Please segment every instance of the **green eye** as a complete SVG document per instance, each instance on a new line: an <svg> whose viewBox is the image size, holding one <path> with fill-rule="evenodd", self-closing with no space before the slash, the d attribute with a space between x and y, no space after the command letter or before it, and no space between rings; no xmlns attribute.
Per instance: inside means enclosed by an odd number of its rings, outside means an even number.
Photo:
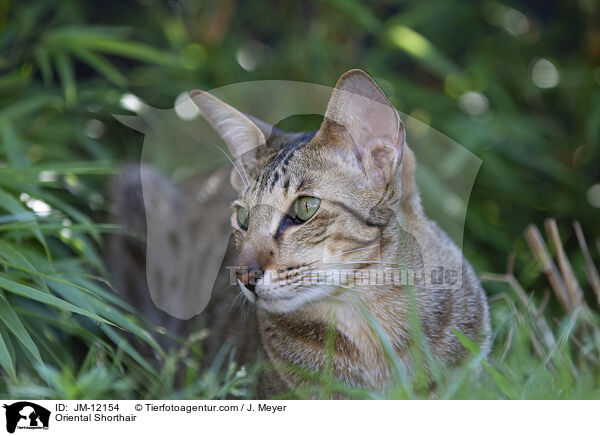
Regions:
<svg viewBox="0 0 600 436"><path fill-rule="evenodd" d="M237 212L237 218L238 224L243 230L247 230L249 221L249 211L246 209L242 207L238 207Z"/></svg>
<svg viewBox="0 0 600 436"><path fill-rule="evenodd" d="M319 208L320 204L320 199L313 197L307 196L297 197L292 206L292 210L296 218L302 221L307 221L316 213Z"/></svg>

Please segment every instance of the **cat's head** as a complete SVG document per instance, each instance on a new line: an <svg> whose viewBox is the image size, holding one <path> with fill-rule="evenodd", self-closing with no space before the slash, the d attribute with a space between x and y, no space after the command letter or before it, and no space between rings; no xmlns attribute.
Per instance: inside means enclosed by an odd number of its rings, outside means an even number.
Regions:
<svg viewBox="0 0 600 436"><path fill-rule="evenodd" d="M332 297L344 292L344 286L314 285L332 271L359 269L381 258L383 230L395 216L394 212L401 200L401 170L405 146L405 128L396 110L373 80L363 71L353 70L344 74L335 85L321 128L314 132L285 133L243 114L210 94L200 91L193 91L191 96L206 118L223 138L236 159L231 182L239 192L239 197L233 204L231 222L238 249L238 281L247 298L266 310L277 313L291 312L310 302Z"/></svg>

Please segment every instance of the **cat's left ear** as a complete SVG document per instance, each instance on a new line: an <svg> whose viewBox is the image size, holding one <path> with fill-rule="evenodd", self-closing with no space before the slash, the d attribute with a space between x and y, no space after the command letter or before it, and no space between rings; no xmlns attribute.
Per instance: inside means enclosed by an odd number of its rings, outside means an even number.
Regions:
<svg viewBox="0 0 600 436"><path fill-rule="evenodd" d="M378 182L383 183L393 176L397 167L401 163L405 145L405 128L395 108L372 78L362 70L354 69L343 74L338 81L329 102L322 130L326 131L333 125L343 126L352 139L356 162Z"/></svg>
<svg viewBox="0 0 600 436"><path fill-rule="evenodd" d="M190 93L191 98L198 107L205 118L225 141L230 151L236 159L235 168L232 173L231 182L235 189L241 190L249 172L255 164L259 148L266 144L265 130L271 128L264 123L258 124L236 109L210 94L200 90L195 90Z"/></svg>

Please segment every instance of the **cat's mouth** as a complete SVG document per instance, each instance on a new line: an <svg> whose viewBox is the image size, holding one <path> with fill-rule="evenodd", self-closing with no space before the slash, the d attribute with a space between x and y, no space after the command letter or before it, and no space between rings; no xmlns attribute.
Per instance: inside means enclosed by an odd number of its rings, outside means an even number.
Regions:
<svg viewBox="0 0 600 436"><path fill-rule="evenodd" d="M299 291L300 286L294 285L283 286L276 289L270 289L257 284L252 291L239 280L238 281L240 288L247 299L258 307L272 313L287 313L295 311L311 300L307 298L306 293Z"/></svg>
<svg viewBox="0 0 600 436"><path fill-rule="evenodd" d="M255 303L256 301L256 294L248 289L241 281L242 280L237 279L237 282L244 295L250 302Z"/></svg>

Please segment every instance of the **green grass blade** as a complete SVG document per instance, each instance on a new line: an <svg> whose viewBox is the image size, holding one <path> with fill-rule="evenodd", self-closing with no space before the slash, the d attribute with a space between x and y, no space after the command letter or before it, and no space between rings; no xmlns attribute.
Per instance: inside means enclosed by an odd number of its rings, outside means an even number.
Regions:
<svg viewBox="0 0 600 436"><path fill-rule="evenodd" d="M24 166L28 164L25 154L25 149L16 132L12 125L7 122L2 122L0 125L0 136L2 139L2 143L7 160L10 166Z"/></svg>
<svg viewBox="0 0 600 436"><path fill-rule="evenodd" d="M0 239L0 257L2 257L11 264L16 266L21 269L27 271L31 271L32 277L36 284L48 292L50 292L44 280L36 274L40 274L35 267L23 254L12 245Z"/></svg>
<svg viewBox="0 0 600 436"><path fill-rule="evenodd" d="M10 339L3 332L4 329L0 329L0 366L2 366L13 380L16 380L15 359L14 350L12 350L12 345L10 345Z"/></svg>
<svg viewBox="0 0 600 436"><path fill-rule="evenodd" d="M60 98L54 95L44 94L41 94L22 99L9 105L0 111L0 121L12 121L16 119L22 119L28 117L42 109L52 105L56 105L60 103Z"/></svg>
<svg viewBox="0 0 600 436"><path fill-rule="evenodd" d="M0 291L0 319L4 324L14 335L27 350L32 354L35 359L41 363L42 359L38 348L18 316L13 309L10 303L2 291ZM1 277L0 280L4 280Z"/></svg>
<svg viewBox="0 0 600 436"><path fill-rule="evenodd" d="M81 48L73 48L73 54L79 59L94 69L114 84L122 88L127 85L127 80L107 59L100 55Z"/></svg>
<svg viewBox="0 0 600 436"><path fill-rule="evenodd" d="M31 227L30 229L36 238L42 245L48 254L49 254L47 243L38 226L35 214L22 205L22 203L6 191L0 188L0 207L19 217L23 217L23 220L31 221Z"/></svg>
<svg viewBox="0 0 600 436"><path fill-rule="evenodd" d="M62 310L64 310L86 316L99 322L113 325L113 323L87 310L78 307L72 304L54 296L40 291L29 286L18 283L0 276L0 287L14 294L52 306Z"/></svg>
<svg viewBox="0 0 600 436"><path fill-rule="evenodd" d="M39 47L35 52L35 57L37 62L45 85L48 86L52 83L53 79L53 73L48 53L44 47Z"/></svg>
<svg viewBox="0 0 600 436"><path fill-rule="evenodd" d="M63 52L59 51L55 55L56 68L64 90L65 101L68 106L72 106L75 104L77 97L77 88L73 64L71 58Z"/></svg>
<svg viewBox="0 0 600 436"><path fill-rule="evenodd" d="M116 330L108 326L102 326L101 329L116 345L143 367L147 371L154 375L158 374L156 370L125 338L118 334Z"/></svg>
<svg viewBox="0 0 600 436"><path fill-rule="evenodd" d="M430 71L444 78L450 73L459 71L458 67L432 44L427 38L409 27L402 25L394 25L388 31L387 36L392 44L406 53L424 66Z"/></svg>
<svg viewBox="0 0 600 436"><path fill-rule="evenodd" d="M135 41L123 40L118 40L110 38L95 38L90 40L77 41L77 43L89 50L101 52L147 62L171 66L175 63L179 63L179 57L172 54Z"/></svg>

